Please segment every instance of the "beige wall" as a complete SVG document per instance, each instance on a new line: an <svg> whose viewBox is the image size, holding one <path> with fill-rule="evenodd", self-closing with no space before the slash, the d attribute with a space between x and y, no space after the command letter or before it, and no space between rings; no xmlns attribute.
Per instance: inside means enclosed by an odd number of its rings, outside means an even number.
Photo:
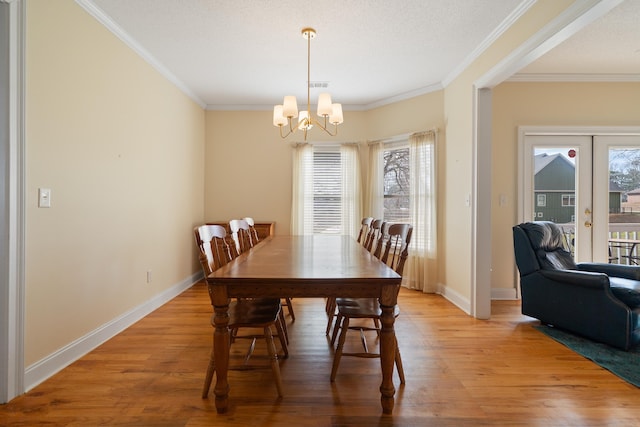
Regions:
<svg viewBox="0 0 640 427"><path fill-rule="evenodd" d="M280 138L278 129L272 125L272 113L268 111L208 111L206 117L206 170L205 187L206 199L205 216L208 221L227 220L231 218L250 216L259 221L267 220L276 222L276 234L290 234L290 226L292 175L292 144L303 139L299 133L284 139ZM362 142L443 126L442 115L442 91L441 91L365 112L345 111L345 122L339 128L338 138L329 138L322 132L314 128L309 133L308 141L325 141ZM363 143L363 159L366 166L366 145Z"/></svg>
<svg viewBox="0 0 640 427"><path fill-rule="evenodd" d="M25 365L29 366L146 301L198 271L191 229L204 218L204 111L71 0L31 0L27 2L26 101L26 306ZM52 189L52 207L47 209L36 207L39 186ZM146 270L152 270L152 283L146 284Z"/></svg>
<svg viewBox="0 0 640 427"><path fill-rule="evenodd" d="M440 132L440 144L445 145L443 129L444 125L444 91L440 90L434 92L366 111L366 126L363 130L368 141L389 138L399 135L438 128Z"/></svg>
<svg viewBox="0 0 640 427"><path fill-rule="evenodd" d="M492 257L494 261L492 276L493 288L513 288L515 284L515 266L513 258L513 244L511 227L518 222L517 213L518 139L517 126L640 126L640 83L503 83L495 88L493 94L493 126L492 191L493 197L492 224ZM498 196L503 193L507 198L506 206L498 206Z"/></svg>
<svg viewBox="0 0 640 427"><path fill-rule="evenodd" d="M472 196L474 181L473 171L474 129L474 91L475 82L482 77L501 61L554 18L573 2L569 0L538 2L529 9L525 15L496 41L476 60L446 87L444 102L447 142L440 165L445 171L443 190L439 202L444 205L445 215L440 218L444 232L441 236L444 253L440 254L445 272L443 279L451 298L457 300L459 305L464 307L465 301L471 303L473 290L471 285L472 269L472 247L473 243L472 228L473 214L471 206L467 206L466 199Z"/></svg>

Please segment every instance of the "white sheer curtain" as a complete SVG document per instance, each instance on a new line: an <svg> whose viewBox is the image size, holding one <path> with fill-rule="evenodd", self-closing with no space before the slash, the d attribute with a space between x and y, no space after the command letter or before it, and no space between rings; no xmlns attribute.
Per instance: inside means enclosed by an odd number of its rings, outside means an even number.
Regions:
<svg viewBox="0 0 640 427"><path fill-rule="evenodd" d="M403 285L410 288L421 290L426 293L437 292L437 254L436 195L435 150L437 139L436 131L429 131L411 135L409 139L410 175L410 214L413 227L412 240L409 249L409 257L406 262L403 274Z"/></svg>
<svg viewBox="0 0 640 427"><path fill-rule="evenodd" d="M384 181L383 177L384 169L384 144L379 141L369 143L369 162L366 197L365 200L365 215L378 219L383 218L384 212Z"/></svg>
<svg viewBox="0 0 640 427"><path fill-rule="evenodd" d="M297 144L293 150L292 199L291 222L291 235L298 235L313 234L313 172L313 147L309 144ZM304 219L311 217L311 221Z"/></svg>
<svg viewBox="0 0 640 427"><path fill-rule="evenodd" d="M355 239L359 230L362 213L362 203L361 198L362 194L361 185L361 178L359 154L359 149L357 144L342 144L340 148L341 158L341 224L341 234L348 235L352 235Z"/></svg>

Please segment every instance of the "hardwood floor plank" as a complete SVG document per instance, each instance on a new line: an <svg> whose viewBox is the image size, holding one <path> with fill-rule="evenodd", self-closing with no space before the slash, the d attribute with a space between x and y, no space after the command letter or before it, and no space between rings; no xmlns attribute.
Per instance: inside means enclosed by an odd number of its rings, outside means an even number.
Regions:
<svg viewBox="0 0 640 427"><path fill-rule="evenodd" d="M0 407L0 426L62 425L71 426L120 425L143 426L265 426L286 425L307 427L398 426L472 426L495 425L524 426L565 426L640 425L640 390L578 355L534 329L538 322L520 314L519 301L493 301L491 320L474 320L440 296L402 289L398 300L403 311L395 324L408 383L402 387L395 372L396 402L392 417L381 415L379 387L381 379L378 359L343 358L334 384L329 381L333 352L325 335L326 317L321 299L294 299L297 321L289 323L290 357L280 362L285 396L278 399L270 370L230 371L230 405L228 414L216 414L213 394L202 400L200 395L212 341L211 308L205 284L198 284L27 393ZM232 358L234 362L243 356L247 343L240 341L232 345ZM260 361L267 351L258 342L252 360ZM360 346L358 334L352 333L346 345L354 349ZM377 345L375 332L367 335L370 347Z"/></svg>

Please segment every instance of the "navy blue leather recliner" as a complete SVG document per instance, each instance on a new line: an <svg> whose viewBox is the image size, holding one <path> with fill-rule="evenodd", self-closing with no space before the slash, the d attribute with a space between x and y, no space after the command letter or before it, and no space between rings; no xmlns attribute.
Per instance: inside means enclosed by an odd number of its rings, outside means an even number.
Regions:
<svg viewBox="0 0 640 427"><path fill-rule="evenodd" d="M538 319L543 323L581 335L587 338L626 350L640 343L640 266L632 266L598 263L575 263L570 253L564 249L562 232L558 226L552 222L540 221L520 224L513 227L515 258L520 273L522 304L522 313Z"/></svg>

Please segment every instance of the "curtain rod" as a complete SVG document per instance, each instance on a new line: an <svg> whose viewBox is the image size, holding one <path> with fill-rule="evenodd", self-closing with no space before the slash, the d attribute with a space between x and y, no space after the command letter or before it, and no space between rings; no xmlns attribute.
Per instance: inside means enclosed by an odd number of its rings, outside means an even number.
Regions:
<svg viewBox="0 0 640 427"><path fill-rule="evenodd" d="M424 133L433 132L438 133L440 129L436 128L432 128L427 130L421 131L410 132L393 136L391 137L378 140L368 141L367 142L368 145L380 143L386 144L387 143L392 143L400 141L407 140L412 136Z"/></svg>
<svg viewBox="0 0 640 427"><path fill-rule="evenodd" d="M326 146L330 146L353 145L359 145L359 143L357 142L343 141L338 142L338 141L309 141L305 142L293 142L289 145L294 148L299 146L308 145L316 145L320 146L324 145Z"/></svg>

